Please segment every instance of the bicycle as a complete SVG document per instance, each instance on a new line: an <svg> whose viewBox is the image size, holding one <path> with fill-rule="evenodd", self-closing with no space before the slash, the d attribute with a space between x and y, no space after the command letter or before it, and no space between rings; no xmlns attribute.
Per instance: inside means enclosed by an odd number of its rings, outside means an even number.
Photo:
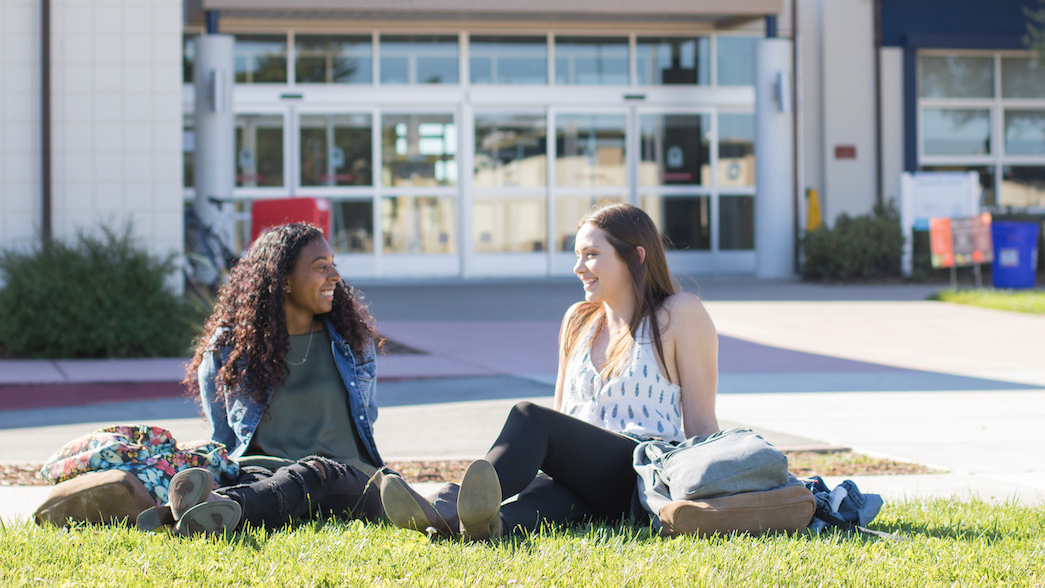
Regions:
<svg viewBox="0 0 1045 588"><path fill-rule="evenodd" d="M213 299L217 291L227 278L228 274L240 258L215 231L201 219L196 209L190 206L185 208L185 262L183 267L186 289L205 299ZM208 201L217 206L220 210L231 200L224 200L209 196Z"/></svg>

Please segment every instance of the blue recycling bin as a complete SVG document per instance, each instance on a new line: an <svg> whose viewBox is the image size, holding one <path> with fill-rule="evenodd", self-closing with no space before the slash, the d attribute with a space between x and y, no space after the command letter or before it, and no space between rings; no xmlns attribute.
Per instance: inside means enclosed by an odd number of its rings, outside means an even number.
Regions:
<svg viewBox="0 0 1045 588"><path fill-rule="evenodd" d="M992 227L993 253L992 270L992 285L996 288L1019 289L1034 287L1037 264L1037 242L1040 224L1031 222L993 222Z"/></svg>

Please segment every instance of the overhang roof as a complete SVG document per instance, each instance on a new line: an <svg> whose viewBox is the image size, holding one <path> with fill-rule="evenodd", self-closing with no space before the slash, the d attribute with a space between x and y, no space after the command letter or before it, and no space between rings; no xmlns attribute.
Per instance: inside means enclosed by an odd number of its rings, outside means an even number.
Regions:
<svg viewBox="0 0 1045 588"><path fill-rule="evenodd" d="M782 9L782 0L497 0L349 0L201 0L199 9L218 11L222 18L258 19L328 20L333 19L403 21L503 21L520 20L528 21L657 23L664 22L689 22L717 28L731 28L768 15L778 15Z"/></svg>

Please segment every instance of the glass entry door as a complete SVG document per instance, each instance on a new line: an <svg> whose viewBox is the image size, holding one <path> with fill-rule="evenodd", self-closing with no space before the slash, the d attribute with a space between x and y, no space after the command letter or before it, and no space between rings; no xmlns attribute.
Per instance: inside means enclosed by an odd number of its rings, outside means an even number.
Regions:
<svg viewBox="0 0 1045 588"><path fill-rule="evenodd" d="M291 108L289 151L292 155L292 195L326 197L331 203L331 244L343 273L349 277L447 277L460 275L458 223L458 137L455 112L445 111L360 109L346 110L302 106Z"/></svg>
<svg viewBox="0 0 1045 588"><path fill-rule="evenodd" d="M672 270L681 273L754 273L754 114L712 107L683 109L648 105L589 107L542 105L531 106L462 103L458 110L398 106L358 108L291 105L281 112L238 115L238 197L248 199L311 196L327 198L331 204L331 245L346 276L384 278L503 276L569 276L574 266L573 242L577 221L595 205L624 201L644 208L664 235Z"/></svg>
<svg viewBox="0 0 1045 588"><path fill-rule="evenodd" d="M670 267L675 273L752 273L755 267L753 201L755 195L754 174L754 115L717 109L670 110L653 107L638 107L633 110L638 169L635 188L636 201L653 219L664 236Z"/></svg>
<svg viewBox="0 0 1045 588"><path fill-rule="evenodd" d="M574 239L578 220L593 207L600 204L619 202L634 202L631 186L634 173L634 155L629 138L630 119L634 116L627 109L613 108L602 110L553 109L551 113L554 131L554 155L550 188L552 204L550 210L553 251L550 257L550 274L555 275L571 275L575 264Z"/></svg>
<svg viewBox="0 0 1045 588"><path fill-rule="evenodd" d="M754 271L754 114L713 108L678 109L645 105L597 108L539 107L531 109L475 106L464 143L472 147L466 167L473 171L462 179L464 266L466 275L571 275L574 264L573 241L577 221L595 205L622 201L643 207L664 235L672 270L681 273L750 273Z"/></svg>

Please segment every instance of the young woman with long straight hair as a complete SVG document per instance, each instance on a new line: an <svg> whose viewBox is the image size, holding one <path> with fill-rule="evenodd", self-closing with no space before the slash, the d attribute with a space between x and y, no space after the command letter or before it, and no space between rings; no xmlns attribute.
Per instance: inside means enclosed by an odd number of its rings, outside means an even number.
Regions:
<svg viewBox="0 0 1045 588"><path fill-rule="evenodd" d="M638 441L655 438L673 442L716 432L717 333L699 297L679 290L669 271L661 236L647 213L631 205L617 204L594 209L580 220L575 242L577 261L573 270L584 286L584 300L570 307L563 318L559 340L559 362L553 410L524 401L515 406L486 457L471 464L459 486L448 485L430 499L422 499L397 476L385 476L380 490L386 514L398 526L424 531L428 526L448 535L460 530L468 539L482 539L508 532L531 531L543 522L568 523L583 519L618 520L636 514L636 475L631 462Z"/></svg>

